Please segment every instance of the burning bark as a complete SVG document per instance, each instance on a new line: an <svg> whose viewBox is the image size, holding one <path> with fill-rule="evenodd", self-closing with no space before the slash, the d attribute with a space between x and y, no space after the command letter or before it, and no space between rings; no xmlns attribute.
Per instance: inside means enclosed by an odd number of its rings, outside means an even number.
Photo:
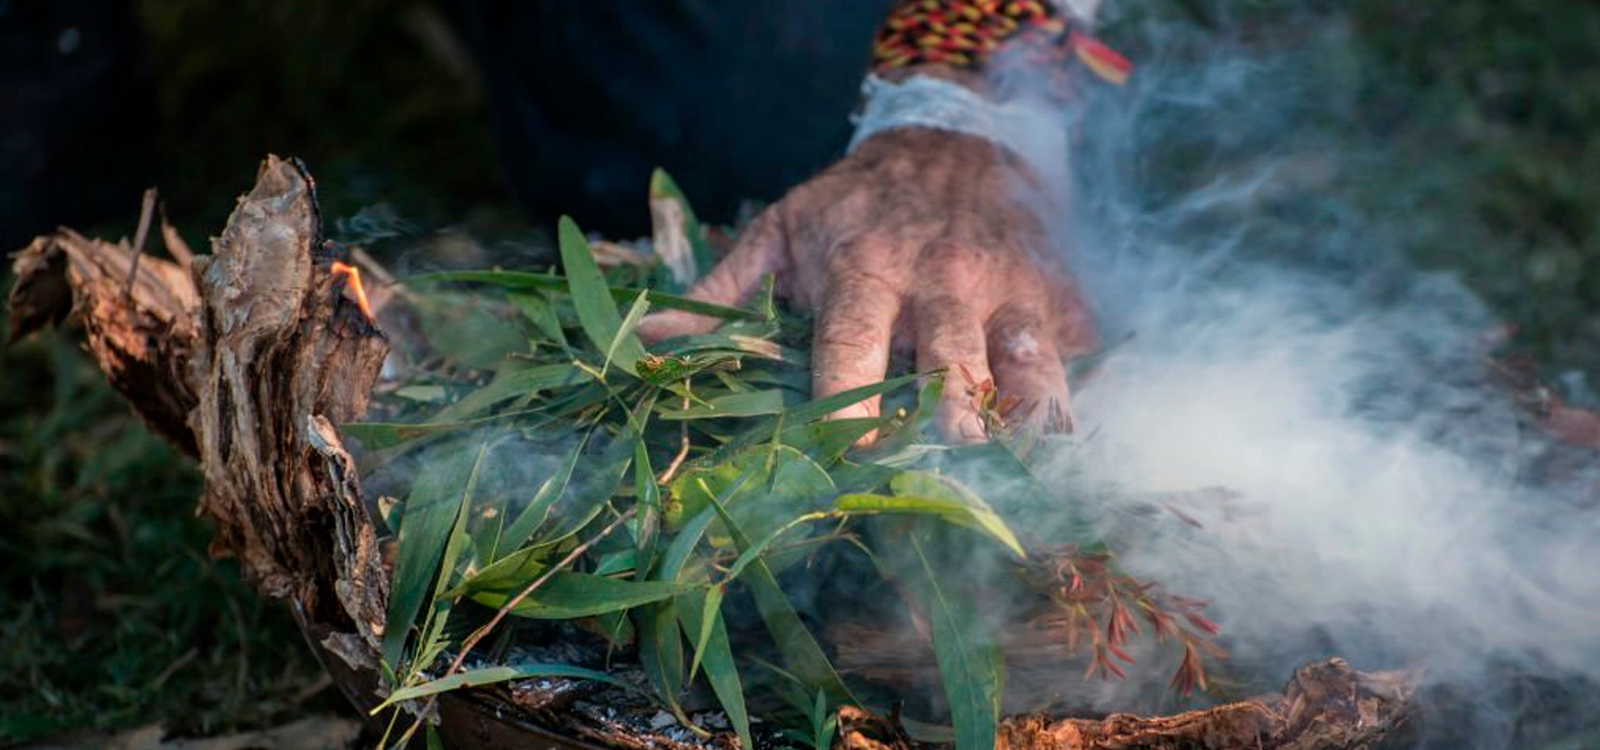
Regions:
<svg viewBox="0 0 1600 750"><path fill-rule="evenodd" d="M200 461L206 482L199 509L217 524L212 553L239 557L245 575L264 594L287 601L318 648L330 672L360 707L376 703L377 655L388 599L388 577L354 464L334 425L361 418L388 351L388 342L356 300L356 278L322 240L314 182L299 163L267 157L252 191L242 198L210 255L192 258L170 227L162 232L174 261L144 257L131 245L87 239L68 229L37 239L13 259L18 281L10 296L14 338L70 315L81 322L97 364L152 428ZM1376 740L1400 722L1411 690L1402 675L1356 673L1337 661L1303 668L1282 695L1166 717L1114 716L1101 720L1014 716L1001 726L1001 748L1355 748ZM445 738L451 747L484 747L515 742L581 745L580 736L618 747L677 747L682 738L616 719L614 713L568 699L529 702L514 684L447 695L440 705ZM854 748L909 747L889 724L849 708L842 715L840 745ZM724 732L693 746L729 745L732 736Z"/></svg>

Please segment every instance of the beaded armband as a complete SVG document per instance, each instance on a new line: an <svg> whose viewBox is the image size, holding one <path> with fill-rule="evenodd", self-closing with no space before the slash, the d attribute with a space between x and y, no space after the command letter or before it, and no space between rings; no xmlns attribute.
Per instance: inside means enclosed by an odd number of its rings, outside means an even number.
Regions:
<svg viewBox="0 0 1600 750"><path fill-rule="evenodd" d="M1132 64L1110 48L1083 33L1076 24L1047 0L902 0L895 5L874 39L872 70L878 73L914 65L939 63L962 69L980 70L1002 51L1020 62L1043 65L1045 70L1060 71L1068 60L1076 58L1101 79L1121 85L1131 73Z"/></svg>

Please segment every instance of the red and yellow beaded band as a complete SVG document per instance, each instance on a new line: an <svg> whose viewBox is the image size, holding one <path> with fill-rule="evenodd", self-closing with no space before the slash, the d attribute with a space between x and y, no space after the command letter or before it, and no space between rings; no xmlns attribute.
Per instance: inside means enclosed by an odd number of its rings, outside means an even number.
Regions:
<svg viewBox="0 0 1600 750"><path fill-rule="evenodd" d="M872 68L876 72L922 64L941 64L977 71L1004 48L1009 56L1014 50L1026 60L1059 68L1069 59L1076 58L1101 79L1120 85L1126 81L1133 67L1127 59L1082 32L1047 0L902 0L895 5L875 36Z"/></svg>

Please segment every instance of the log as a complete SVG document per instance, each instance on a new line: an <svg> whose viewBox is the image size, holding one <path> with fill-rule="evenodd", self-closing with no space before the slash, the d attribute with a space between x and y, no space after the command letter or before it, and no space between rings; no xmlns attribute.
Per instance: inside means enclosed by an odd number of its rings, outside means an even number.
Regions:
<svg viewBox="0 0 1600 750"><path fill-rule="evenodd" d="M216 526L211 553L239 558L244 576L264 595L286 602L333 678L360 709L379 701L377 657L387 606L389 577L354 462L336 426L362 417L390 346L383 333L345 293L343 278L331 272L335 250L323 241L314 181L300 162L268 156L208 254L192 258L170 227L162 233L176 261L144 256L127 243L88 239L67 228L37 239L13 258L16 282L9 296L15 338L69 317L83 325L90 353L111 383L155 431L198 460L206 482L198 509ZM1401 722L1410 689L1401 677L1356 673L1339 662L1302 669L1283 696L1165 717L1114 716L1097 721L1022 715L1005 720L1002 746L1010 748L1350 748L1363 746ZM444 739L451 748L537 746L686 747L682 741L578 700L535 710L514 685L447 693L439 705ZM844 723L839 742L846 747L868 747L864 719L858 715ZM719 735L708 746L731 747L731 736Z"/></svg>

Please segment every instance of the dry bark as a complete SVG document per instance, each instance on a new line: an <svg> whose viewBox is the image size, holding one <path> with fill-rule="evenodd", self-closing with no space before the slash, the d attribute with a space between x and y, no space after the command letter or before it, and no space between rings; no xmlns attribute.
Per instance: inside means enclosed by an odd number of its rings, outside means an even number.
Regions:
<svg viewBox="0 0 1600 750"><path fill-rule="evenodd" d="M175 261L137 256L128 244L87 239L68 229L37 239L13 258L17 281L10 295L14 338L70 315L83 324L91 353L112 383L155 430L200 461L206 483L199 510L216 524L212 553L238 557L246 578L267 596L286 600L311 638L335 679L359 706L373 705L377 657L388 593L388 578L354 464L334 425L362 417L388 350L386 338L343 293L343 280L330 272L331 252L322 240L314 183L300 164L268 156L208 256L192 256L169 226L162 233ZM1099 721L1023 716L1006 719L1001 735L1004 748L1350 748L1372 742L1401 721L1408 685L1395 674L1364 675L1332 662L1302 669L1283 695L1166 717L1115 716ZM534 717L569 734L562 738L515 713L503 687L450 694L440 705L446 741L453 747L575 743L569 737L586 737L619 747L674 747L674 739L559 703ZM842 725L841 742L846 747L906 747L904 738L872 739L885 725L858 711Z"/></svg>
<svg viewBox="0 0 1600 750"><path fill-rule="evenodd" d="M1057 719L1041 714L1008 717L999 728L997 750L1251 750L1332 750L1370 747L1398 728L1405 721L1413 687L1413 675L1401 672L1363 673L1351 669L1344 661L1336 659L1298 669L1281 695L1267 696L1208 709L1155 717L1114 714L1103 719ZM917 747L892 718L879 717L848 707L840 712L840 745L847 750L908 750Z"/></svg>
<svg viewBox="0 0 1600 750"><path fill-rule="evenodd" d="M388 348L386 340L342 294L321 238L314 183L299 163L268 157L259 170L256 186L239 203L211 253L187 264L148 257L138 260L130 245L87 239L68 229L37 239L13 259L17 282L10 295L14 338L71 313L85 328L90 350L108 378L155 430L198 458L206 481L199 511L215 521L217 535L211 551L240 558L245 575L263 594L290 601L296 612L311 621L341 626L373 641L381 631L388 586L354 466L331 425L361 417Z"/></svg>

